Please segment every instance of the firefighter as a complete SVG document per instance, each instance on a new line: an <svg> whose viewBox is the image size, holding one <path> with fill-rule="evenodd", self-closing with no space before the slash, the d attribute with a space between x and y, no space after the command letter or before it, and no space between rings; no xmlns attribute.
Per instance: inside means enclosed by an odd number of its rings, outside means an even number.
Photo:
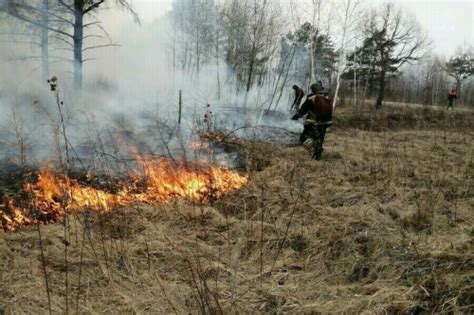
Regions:
<svg viewBox="0 0 474 315"><path fill-rule="evenodd" d="M303 145L310 153L313 159L318 160L320 159L323 151L323 145L327 128L332 125L332 117L333 109L331 101L320 80L310 86L311 93L298 111L292 118L293 120L297 120L305 115L304 129L300 138L300 141Z"/></svg>
<svg viewBox="0 0 474 315"><path fill-rule="evenodd" d="M456 89L452 89L448 94L448 105L447 109L451 108L453 111L453 104L455 99L457 99L457 93Z"/></svg>
<svg viewBox="0 0 474 315"><path fill-rule="evenodd" d="M296 109L294 110L299 110L299 107L302 100L305 95L304 91L296 85L292 85L294 86L292 87L295 93L295 98L293 103L290 108L290 110Z"/></svg>

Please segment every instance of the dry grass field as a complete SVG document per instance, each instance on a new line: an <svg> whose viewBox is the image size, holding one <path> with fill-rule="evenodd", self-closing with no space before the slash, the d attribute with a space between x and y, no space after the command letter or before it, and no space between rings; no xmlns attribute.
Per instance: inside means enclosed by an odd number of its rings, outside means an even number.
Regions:
<svg viewBox="0 0 474 315"><path fill-rule="evenodd" d="M26 227L15 232L0 234L0 314L35 313L51 313L110 314L126 314L205 313L209 314L302 313L317 314L338 313L394 314L451 313L474 313L474 113L398 107L386 107L376 112L367 109L337 108L335 125L327 136L322 161L312 161L302 147L287 147L274 143L228 138L225 145L246 153L249 181L245 187L209 205L194 205L179 201L159 206L138 204L103 215L84 213L70 214L68 223L69 243L64 242L64 225L58 224Z"/></svg>

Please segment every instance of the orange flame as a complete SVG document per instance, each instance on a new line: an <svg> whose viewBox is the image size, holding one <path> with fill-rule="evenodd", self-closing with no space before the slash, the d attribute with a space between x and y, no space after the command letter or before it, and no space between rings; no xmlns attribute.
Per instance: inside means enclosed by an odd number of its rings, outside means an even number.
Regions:
<svg viewBox="0 0 474 315"><path fill-rule="evenodd" d="M136 156L141 169L134 172L132 183L123 183L116 193L113 193L87 186L65 175L57 175L50 166L42 169L35 184L26 184L24 190L32 195L31 204L27 207L15 207L11 198L5 197L4 203L0 205L0 222L4 230L11 231L27 224L56 222L62 218L66 212L79 212L87 209L100 212L110 211L119 206L123 206L138 202L153 204L165 203L178 199L182 199L197 203L207 203L244 186L247 182L247 177L229 169L222 167L194 163L187 165L183 162L174 163L168 160L162 159L155 160Z"/></svg>

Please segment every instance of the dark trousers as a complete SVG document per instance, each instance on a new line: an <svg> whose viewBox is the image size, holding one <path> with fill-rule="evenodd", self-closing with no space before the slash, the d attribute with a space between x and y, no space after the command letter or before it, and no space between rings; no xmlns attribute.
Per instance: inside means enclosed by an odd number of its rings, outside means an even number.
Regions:
<svg viewBox="0 0 474 315"><path fill-rule="evenodd" d="M318 160L320 159L323 152L324 151L323 146L327 128L331 125L329 124L317 125L309 124L304 126L304 130L300 137L300 142L303 143L309 138L311 138L313 142L312 145L312 158Z"/></svg>
<svg viewBox="0 0 474 315"><path fill-rule="evenodd" d="M448 100L448 104L447 109L451 108L452 110L453 108L453 104L454 100Z"/></svg>
<svg viewBox="0 0 474 315"><path fill-rule="evenodd" d="M297 99L295 102L294 102L290 108L290 110L296 109L294 110L298 111L299 110L302 98Z"/></svg>

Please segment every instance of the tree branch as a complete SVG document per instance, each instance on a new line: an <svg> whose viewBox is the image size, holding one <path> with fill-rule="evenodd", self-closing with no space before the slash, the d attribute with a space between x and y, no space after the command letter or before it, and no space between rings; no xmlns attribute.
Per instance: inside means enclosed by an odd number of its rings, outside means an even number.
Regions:
<svg viewBox="0 0 474 315"><path fill-rule="evenodd" d="M73 7L71 6L73 5L69 5L67 4L62 0L58 0L59 4L63 5L66 9L73 13L75 12Z"/></svg>
<svg viewBox="0 0 474 315"><path fill-rule="evenodd" d="M91 5L87 8L84 10L83 11L83 15L85 15L89 12L97 8L103 3L106 1L104 0L100 0L100 1L95 3Z"/></svg>
<svg viewBox="0 0 474 315"><path fill-rule="evenodd" d="M10 15L20 20L33 25L38 26L38 27L47 29L51 31L68 37L73 38L73 35L70 34L61 30L53 28L49 26L46 26L36 21L30 20L30 19L19 14L17 14L7 11L3 11Z"/></svg>
<svg viewBox="0 0 474 315"><path fill-rule="evenodd" d="M87 47L82 50L84 52L88 50L97 49L97 48L110 47L120 47L120 45L118 44L103 44L105 45L100 45Z"/></svg>

